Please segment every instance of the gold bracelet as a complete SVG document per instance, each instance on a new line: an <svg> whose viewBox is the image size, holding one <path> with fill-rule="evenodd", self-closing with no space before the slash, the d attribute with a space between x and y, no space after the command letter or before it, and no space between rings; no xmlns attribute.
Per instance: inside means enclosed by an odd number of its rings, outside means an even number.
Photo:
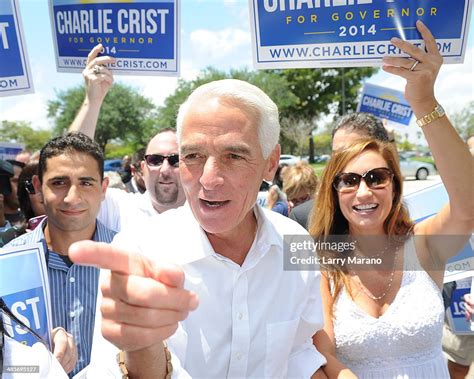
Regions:
<svg viewBox="0 0 474 379"><path fill-rule="evenodd" d="M418 119L416 121L419 127L423 127L440 118L444 116L445 116L445 111L441 105L437 104L433 111Z"/></svg>
<svg viewBox="0 0 474 379"><path fill-rule="evenodd" d="M119 351L121 352L118 352L116 357L122 377L122 379L129 379L129 374L125 361L125 352L123 351ZM163 346L165 354L166 360L166 374L165 379L171 379L173 370L171 354L165 341L163 341Z"/></svg>

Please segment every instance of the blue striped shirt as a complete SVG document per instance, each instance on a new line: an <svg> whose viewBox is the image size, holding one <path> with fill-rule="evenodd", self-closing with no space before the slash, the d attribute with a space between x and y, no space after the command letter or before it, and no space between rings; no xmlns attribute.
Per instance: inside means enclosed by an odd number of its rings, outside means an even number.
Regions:
<svg viewBox="0 0 474 379"><path fill-rule="evenodd" d="M59 254L49 250L47 260L51 296L52 322L53 328L62 327L72 334L75 340L78 352L78 360L74 370L68 375L73 376L89 364L91 356L91 352L95 318L99 273L100 269L73 264L69 267ZM48 219L44 219L34 230L15 239L6 246L10 247L29 244L45 240L43 229ZM93 241L110 243L116 233L108 229L97 220Z"/></svg>

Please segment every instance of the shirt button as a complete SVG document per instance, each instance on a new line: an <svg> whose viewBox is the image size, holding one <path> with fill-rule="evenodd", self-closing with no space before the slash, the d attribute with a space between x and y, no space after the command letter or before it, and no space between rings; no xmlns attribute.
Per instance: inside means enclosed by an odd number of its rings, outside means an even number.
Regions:
<svg viewBox="0 0 474 379"><path fill-rule="evenodd" d="M243 315L240 311L237 316L239 320L242 320L243 316Z"/></svg>
<svg viewBox="0 0 474 379"><path fill-rule="evenodd" d="M74 318L75 316L75 312L73 311L72 310L69 314L71 318Z"/></svg>
<svg viewBox="0 0 474 379"><path fill-rule="evenodd" d="M236 356L237 360L240 360L238 361L242 360L243 356L243 354L241 353L237 353Z"/></svg>
<svg viewBox="0 0 474 379"><path fill-rule="evenodd" d="M74 283L75 282L75 278L74 277L70 277L69 279L70 283Z"/></svg>

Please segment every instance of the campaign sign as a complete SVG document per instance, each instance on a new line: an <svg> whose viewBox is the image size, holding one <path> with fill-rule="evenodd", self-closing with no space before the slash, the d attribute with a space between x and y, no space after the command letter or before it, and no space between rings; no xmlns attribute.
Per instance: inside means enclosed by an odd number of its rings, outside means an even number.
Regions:
<svg viewBox="0 0 474 379"><path fill-rule="evenodd" d="M24 150L25 145L23 144L12 143L6 142L0 142L0 159L4 160L11 159L15 159L16 155L22 151Z"/></svg>
<svg viewBox="0 0 474 379"><path fill-rule="evenodd" d="M33 84L31 78L31 71L29 65L23 33L18 1L16 0L0 0L0 97L29 93L33 92Z"/></svg>
<svg viewBox="0 0 474 379"><path fill-rule="evenodd" d="M43 243L37 243L31 245L0 249L0 295L13 314L21 321L40 336L50 345L50 332L52 328L48 277ZM38 342L37 338L29 332L23 329L5 315L4 319L6 332L16 340L30 346Z"/></svg>
<svg viewBox="0 0 474 379"><path fill-rule="evenodd" d="M383 56L407 56L389 42L392 37L398 37L411 42L419 46L423 46L423 41L415 26L417 20L422 20L429 28L437 40L439 50L447 63L463 63L472 5L471 0L284 0L249 0L255 67L263 69L309 67L379 66Z"/></svg>
<svg viewBox="0 0 474 379"><path fill-rule="evenodd" d="M364 112L372 114L381 119L386 119L393 122L405 125L409 125L413 113L411 108L404 98L403 92L383 87L370 84L364 84L361 98L358 105L357 112Z"/></svg>
<svg viewBox="0 0 474 379"><path fill-rule="evenodd" d="M465 279L456 281L456 288L453 292L451 300L450 306L447 313L448 320L450 327L454 334L467 335L474 335L474 331L471 330L470 326L470 322L466 319L465 314L465 306L464 295L471 293L472 278L467 278Z"/></svg>
<svg viewBox="0 0 474 379"><path fill-rule="evenodd" d="M404 197L404 202L408 209L411 218L418 222L437 213L443 206L449 202L448 194L443 184L441 183L435 185L413 193ZM472 276L474 275L474 235L473 234L467 244L463 247L457 255L448 260L445 271L444 283Z"/></svg>
<svg viewBox="0 0 474 379"><path fill-rule="evenodd" d="M51 20L55 45L57 68L59 72L81 72L86 64L86 58L91 49L100 42L104 48L103 54L113 56L118 59L116 63L109 66L115 73L131 75L156 75L175 76L179 75L179 43L179 0L112 0L49 0Z"/></svg>

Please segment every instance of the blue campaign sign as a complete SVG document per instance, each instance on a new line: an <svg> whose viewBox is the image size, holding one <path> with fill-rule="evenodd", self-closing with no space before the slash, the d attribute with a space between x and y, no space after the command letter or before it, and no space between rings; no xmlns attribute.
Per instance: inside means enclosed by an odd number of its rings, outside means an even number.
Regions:
<svg viewBox="0 0 474 379"><path fill-rule="evenodd" d="M0 0L0 96L8 96L28 93L33 92L33 86L31 78L31 71L29 66L23 34L20 14L17 0Z"/></svg>
<svg viewBox="0 0 474 379"><path fill-rule="evenodd" d="M420 19L428 26L437 40L439 49L445 58L445 62L463 62L472 5L471 0L383 0L250 0L252 33L254 49L254 62L257 68L323 67L346 66L368 66L379 65L384 55L404 55L389 42L392 37L399 37L421 45L422 40L415 26L416 20Z"/></svg>
<svg viewBox="0 0 474 379"><path fill-rule="evenodd" d="M43 243L39 243L26 246L0 249L0 295L14 315L27 326L39 335L46 342L50 345L50 332L52 328L48 278ZM12 320L7 319L5 323L6 331L17 341L30 346L39 341L35 336L23 329Z"/></svg>
<svg viewBox="0 0 474 379"><path fill-rule="evenodd" d="M404 98L403 92L383 87L370 84L364 84L362 94L357 111L362 112L371 113L379 118L388 120L405 125L409 125L413 113L411 108Z"/></svg>
<svg viewBox="0 0 474 379"><path fill-rule="evenodd" d="M179 75L179 4L178 0L129 0L125 2L121 0L95 0L86 2L82 0L50 0L50 11L56 50L58 72L81 72L85 66L87 54L96 44L101 43L104 47L103 54L113 56L118 59L115 64L110 66L114 73L142 75Z"/></svg>
<svg viewBox="0 0 474 379"><path fill-rule="evenodd" d="M474 334L470 327L470 322L466 319L465 314L465 306L464 295L471 293L472 278L467 278L462 280L456 281L456 288L453 292L449 309L448 316L448 320L452 331L456 334L466 335L469 334Z"/></svg>

